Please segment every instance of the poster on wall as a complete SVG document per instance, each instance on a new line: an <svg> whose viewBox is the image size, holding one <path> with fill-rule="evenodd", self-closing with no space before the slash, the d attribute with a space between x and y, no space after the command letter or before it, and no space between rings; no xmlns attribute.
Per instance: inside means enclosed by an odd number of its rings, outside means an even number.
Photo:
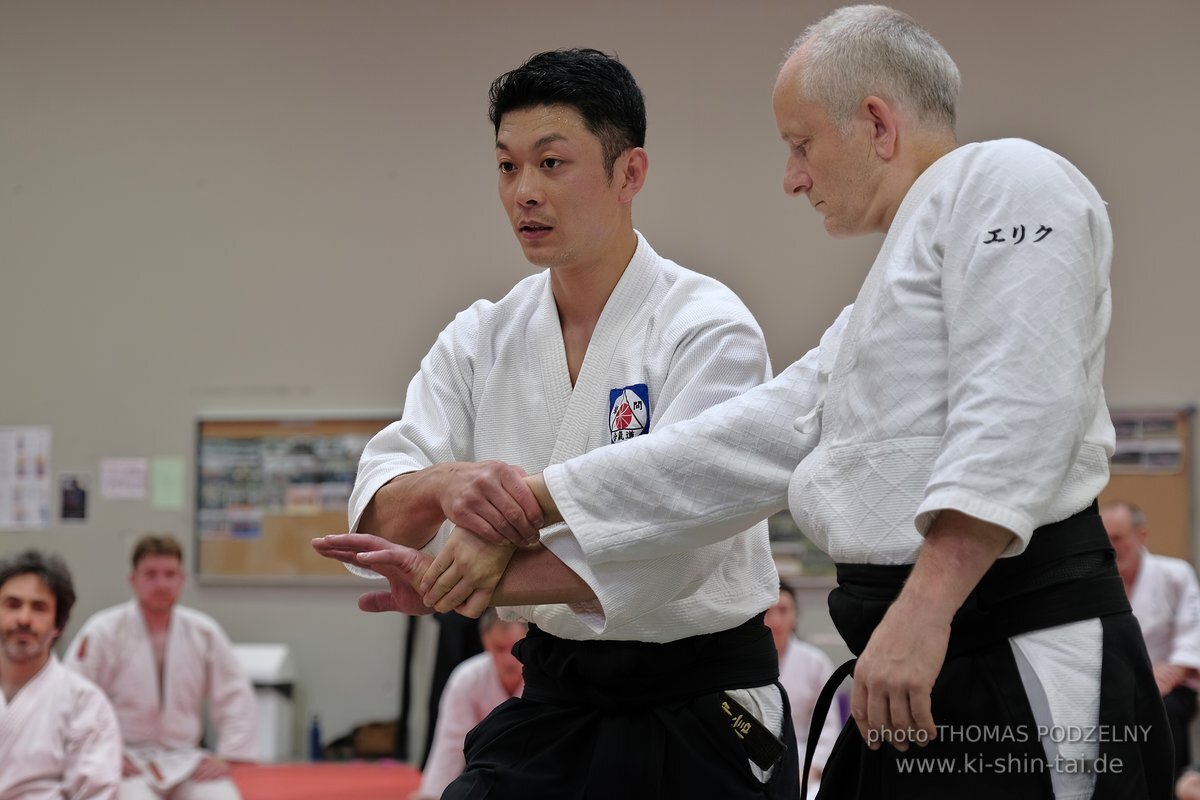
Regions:
<svg viewBox="0 0 1200 800"><path fill-rule="evenodd" d="M226 579L248 581L298 579L303 581L332 579L357 581L339 563L317 556L310 543L312 537L347 530L347 508L361 455L369 439L396 417L371 415L323 416L316 418L206 418L198 421L196 476L196 535L199 554L197 572L202 579Z"/></svg>
<svg viewBox="0 0 1200 800"><path fill-rule="evenodd" d="M61 473L59 477L60 507L60 520L65 523L76 524L81 524L86 522L88 518L88 493L90 486L90 476L83 473Z"/></svg>
<svg viewBox="0 0 1200 800"><path fill-rule="evenodd" d="M1185 449L1184 434L1185 429L1184 420L1191 410L1114 410L1111 414L1116 436L1115 449L1110 463L1114 473L1180 473L1184 468Z"/></svg>
<svg viewBox="0 0 1200 800"><path fill-rule="evenodd" d="M50 525L52 496L50 468L51 428L44 426L0 426L0 529L39 529Z"/></svg>

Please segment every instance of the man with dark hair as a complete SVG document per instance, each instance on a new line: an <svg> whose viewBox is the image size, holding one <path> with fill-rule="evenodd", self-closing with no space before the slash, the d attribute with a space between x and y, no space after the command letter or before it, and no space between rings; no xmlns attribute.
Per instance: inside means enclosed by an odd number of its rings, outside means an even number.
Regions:
<svg viewBox="0 0 1200 800"><path fill-rule="evenodd" d="M83 800L112 800L120 779L121 739L116 717L104 694L90 682L63 667L51 647L66 626L75 597L71 576L61 559L30 550L0 562L0 800L18 800L31 797L68 797Z"/></svg>
<svg viewBox="0 0 1200 800"><path fill-rule="evenodd" d="M746 391L770 376L768 354L758 325L740 300L723 285L660 257L632 224L632 203L647 177L644 101L636 83L622 63L593 49L544 52L495 80L490 93L500 198L528 261L546 269L524 280L499 302L477 301L445 329L410 384L402 418L373 438L364 451L350 505L351 528L432 553L496 542L495 559L564 562L596 585L595 592L577 577L570 593L544 601L536 584L498 597L502 616L533 622L516 651L524 666L525 694L499 707L468 739L466 771L443 796L536 797L575 796L647 797L792 797L798 772L791 720L778 680L778 659L761 615L775 600L777 580L764 522L721 542L634 566L590 570L566 530L544 535L541 547L516 549L514 543L537 541L541 514L522 478L551 464L611 444L613 449ZM315 541L318 551L349 561L373 536L352 533L343 539ZM359 604L371 610L398 609L388 593L373 593ZM747 744L734 721L755 731ZM463 609L477 617L483 606Z"/></svg>
<svg viewBox="0 0 1200 800"><path fill-rule="evenodd" d="M171 535L149 534L139 539L133 550L130 583L135 596L132 601L96 613L84 624L67 652L67 664L97 683L109 697L117 713L125 745L120 800L151 800L164 797L201 800L235 800L241 796L229 775L229 761L253 761L256 757L256 721L253 689L237 661L227 636L216 621L199 611L176 604L185 581L180 543ZM216 753L200 749L206 705L217 734Z"/></svg>

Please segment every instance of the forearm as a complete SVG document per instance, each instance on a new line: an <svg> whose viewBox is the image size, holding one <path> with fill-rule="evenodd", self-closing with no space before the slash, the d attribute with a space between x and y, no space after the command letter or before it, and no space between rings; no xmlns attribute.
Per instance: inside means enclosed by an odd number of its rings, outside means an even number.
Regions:
<svg viewBox="0 0 1200 800"><path fill-rule="evenodd" d="M373 534L399 544L419 549L432 539L445 519L437 494L438 473L453 465L435 465L424 469L397 476L379 489L368 504L359 522L358 532Z"/></svg>
<svg viewBox="0 0 1200 800"><path fill-rule="evenodd" d="M492 605L501 606L530 605L585 602L596 599L592 589L549 550L541 545L533 548L518 550L510 562L493 595Z"/></svg>
<svg viewBox="0 0 1200 800"><path fill-rule="evenodd" d="M926 536L911 574L895 603L898 612L919 614L947 625L972 590L1013 538L1012 531L952 510L942 510Z"/></svg>

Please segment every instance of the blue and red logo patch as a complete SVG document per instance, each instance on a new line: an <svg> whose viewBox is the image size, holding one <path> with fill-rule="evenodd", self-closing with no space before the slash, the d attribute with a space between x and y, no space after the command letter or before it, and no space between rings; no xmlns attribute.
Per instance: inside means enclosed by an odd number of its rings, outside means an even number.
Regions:
<svg viewBox="0 0 1200 800"><path fill-rule="evenodd" d="M622 388L610 390L609 425L612 443L633 438L649 431L651 418L649 392L646 384L635 384Z"/></svg>

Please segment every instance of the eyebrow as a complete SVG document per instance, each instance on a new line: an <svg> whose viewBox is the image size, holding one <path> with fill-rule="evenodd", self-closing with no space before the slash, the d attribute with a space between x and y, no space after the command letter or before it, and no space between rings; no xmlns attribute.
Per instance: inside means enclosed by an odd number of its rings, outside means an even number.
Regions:
<svg viewBox="0 0 1200 800"><path fill-rule="evenodd" d="M552 133L543 136L534 142L533 149L539 149L550 144L561 141L567 141L567 137L559 133ZM509 151L509 147L499 139L496 140L496 149L500 150Z"/></svg>

